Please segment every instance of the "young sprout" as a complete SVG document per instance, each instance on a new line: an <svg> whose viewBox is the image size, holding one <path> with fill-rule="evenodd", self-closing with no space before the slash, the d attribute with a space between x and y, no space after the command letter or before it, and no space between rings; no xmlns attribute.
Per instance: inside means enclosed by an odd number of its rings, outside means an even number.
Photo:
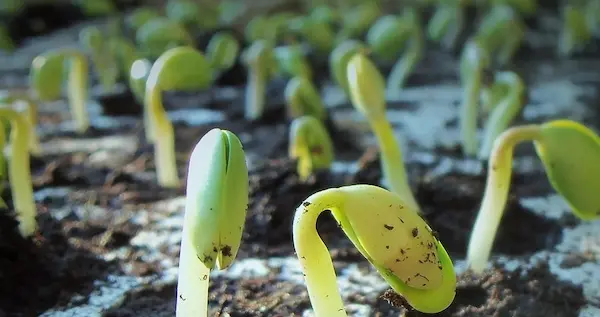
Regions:
<svg viewBox="0 0 600 317"><path fill-rule="evenodd" d="M327 54L332 50L335 43L335 34L330 24L329 23L311 19L308 17L299 17L292 20L289 25L290 30L301 36L309 45L312 48L319 54Z"/></svg>
<svg viewBox="0 0 600 317"><path fill-rule="evenodd" d="M136 33L136 41L141 52L143 52L145 56L151 59L155 59L168 49L183 45L194 46L194 39L182 25L167 18L160 17L150 20L139 28Z"/></svg>
<svg viewBox="0 0 600 317"><path fill-rule="evenodd" d="M493 6L489 13L484 17L475 37L484 48L494 56L490 57L501 66L505 65L510 62L522 43L525 35L525 27L519 16L511 7L499 5L500 6Z"/></svg>
<svg viewBox="0 0 600 317"><path fill-rule="evenodd" d="M312 72L311 67L305 56L301 46L297 44L291 44L293 45L282 46L275 48L274 53L275 58L278 64L278 70L291 77L298 76L310 79L312 78Z"/></svg>
<svg viewBox="0 0 600 317"><path fill-rule="evenodd" d="M130 90L136 99L140 104L144 104L146 82L149 75L152 64L148 59L139 59L134 61L129 72L128 82ZM144 121L149 127L148 122L149 122L148 115L149 115L148 111L144 111ZM150 132L148 130L146 135L148 136Z"/></svg>
<svg viewBox="0 0 600 317"><path fill-rule="evenodd" d="M285 90L285 96L289 118L298 118L302 116L311 116L323 122L327 116L327 112L317 89L310 80L304 77L297 76L291 79L287 84Z"/></svg>
<svg viewBox="0 0 600 317"><path fill-rule="evenodd" d="M30 143L30 129L26 116L12 109L4 108L0 108L0 118L4 119L10 122L11 128L10 139L11 155L8 166L9 177L11 192L14 209L17 213L17 218L19 222L19 229L22 236L27 237L31 236L37 229L36 216L36 205L34 200L30 168L30 159L28 147Z"/></svg>
<svg viewBox="0 0 600 317"><path fill-rule="evenodd" d="M337 287L335 271L328 250L316 231L316 221L320 214L327 210L331 212L344 232L363 256L376 268L379 273L396 292L403 296L414 309L426 313L436 313L444 310L451 304L455 296L456 278L452 261L432 230L413 208L397 195L379 187L370 185L352 185L324 190L309 196L296 210L293 223L293 234L294 246L303 270L310 300L316 316L341 317L347 316Z"/></svg>
<svg viewBox="0 0 600 317"><path fill-rule="evenodd" d="M334 159L333 143L326 128L321 121L311 116L303 116L293 120L290 127L289 156L294 159L297 159L297 172L300 179L303 182L307 181L314 171L329 169Z"/></svg>
<svg viewBox="0 0 600 317"><path fill-rule="evenodd" d="M150 7L141 7L136 9L126 16L125 22L128 27L134 31L136 31L141 27L148 22L161 16L159 12L155 9Z"/></svg>
<svg viewBox="0 0 600 317"><path fill-rule="evenodd" d="M381 9L379 5L376 1L368 1L350 9L343 14L342 19L342 28L340 34L341 39L348 39L359 36L363 33L367 31L370 26L381 16Z"/></svg>
<svg viewBox="0 0 600 317"><path fill-rule="evenodd" d="M246 120L255 120L261 117L264 111L266 94L266 87L269 79L274 71L275 60L273 47L268 40L260 40L253 43L244 54L243 58L248 70L248 80L246 88L245 113Z"/></svg>
<svg viewBox="0 0 600 317"><path fill-rule="evenodd" d="M564 57L572 54L572 53L582 49L590 40L592 36L591 31L586 22L585 11L585 7L568 4L564 6L562 10L563 20L563 25L559 39L558 50L559 54Z"/></svg>
<svg viewBox="0 0 600 317"><path fill-rule="evenodd" d="M110 53L115 57L118 64L119 70L123 77L127 78L130 71L134 62L140 58L141 58L137 51L137 49L133 43L129 40L123 37L114 37L109 39L108 45Z"/></svg>
<svg viewBox="0 0 600 317"><path fill-rule="evenodd" d="M332 78L344 91L349 98L350 94L347 72L347 65L350 59L359 52L365 49L365 46L360 42L356 40L346 40L339 44L331 53L329 59L329 66Z"/></svg>
<svg viewBox="0 0 600 317"><path fill-rule="evenodd" d="M463 93L460 117L460 124L462 147L465 154L471 156L476 155L477 151L477 119L478 107L480 99L482 82L485 69L489 66L489 55L485 48L476 40L471 40L464 46L460 62L460 76L463 87Z"/></svg>
<svg viewBox="0 0 600 317"><path fill-rule="evenodd" d="M145 123L146 133L149 141L155 144L155 160L158 183L164 187L175 187L179 186L175 154L173 125L170 121L162 103L162 92L172 90L187 91L192 90L205 89L212 84L213 76L209 63L202 53L191 47L184 46L170 49L161 55L152 66L146 84L144 103L144 110L147 114Z"/></svg>
<svg viewBox="0 0 600 317"><path fill-rule="evenodd" d="M10 52L14 51L15 47L15 45L6 28L2 25L0 25L0 50L4 50Z"/></svg>
<svg viewBox="0 0 600 317"><path fill-rule="evenodd" d="M99 76L101 84L105 92L112 91L118 79L119 71L113 52L110 49L105 38L100 29L94 26L90 26L81 30L79 34L79 39L81 44L90 54L95 69Z"/></svg>
<svg viewBox="0 0 600 317"><path fill-rule="evenodd" d="M245 160L245 155L240 141L231 131L212 129L196 145L189 160L186 194L186 203L180 254L177 293L176 317L199 317L208 316L208 291L210 270L216 268L222 270L230 266L237 254L241 241L246 215L248 199L248 173Z"/></svg>
<svg viewBox="0 0 600 317"><path fill-rule="evenodd" d="M383 60L388 61L396 59L405 45L406 40L410 36L410 32L401 32L401 31L411 27L404 24L409 22L403 21L400 17L393 15L386 15L379 18L371 27L367 33L366 40L370 50L374 56Z"/></svg>
<svg viewBox="0 0 600 317"><path fill-rule="evenodd" d="M58 50L50 51L34 58L30 73L31 86L36 94L38 99L42 101L52 101L60 98L63 81L63 74L65 67L68 71L67 88L67 96L71 113L74 119L77 132L82 133L86 131L90 126L87 108L88 90L88 62L86 56L80 51L69 49Z"/></svg>
<svg viewBox="0 0 600 317"><path fill-rule="evenodd" d="M210 62L212 69L219 72L225 71L231 68L235 63L240 51L240 45L236 38L229 32L222 31L217 33L216 33L211 37L206 50L206 56Z"/></svg>
<svg viewBox="0 0 600 317"><path fill-rule="evenodd" d="M456 45L456 42L465 25L465 15L462 2L465 1L454 1L457 3L440 3L437 7L433 16L430 20L427 26L427 32L429 39L435 42L441 42L442 48L451 49Z"/></svg>
<svg viewBox="0 0 600 317"><path fill-rule="evenodd" d="M23 93L15 92L7 92L0 95L0 107L9 107L23 113L29 127L31 131L29 133L29 152L34 155L39 155L41 152L40 142L36 132L38 111L37 103L24 92ZM4 140L4 136L0 136L0 139ZM1 150L4 147L0 147Z"/></svg>
<svg viewBox="0 0 600 317"><path fill-rule="evenodd" d="M201 6L198 2L187 0L169 0L165 7L166 16L170 19L179 23L187 28L191 29L200 28L204 30L215 28L218 25L219 17L215 9L205 3Z"/></svg>
<svg viewBox="0 0 600 317"><path fill-rule="evenodd" d="M400 89L404 86L406 80L416 65L422 58L425 44L425 40L420 19L415 9L408 9L402 16L403 27L397 31L398 41L404 42L408 41L408 48L404 54L394 65L388 77L387 86L388 90L392 91Z"/></svg>
<svg viewBox="0 0 600 317"><path fill-rule="evenodd" d="M485 269L493 243L508 197L512 168L513 148L524 141L533 141L537 153L542 162L551 185L567 202L576 216L584 220L589 220L598 218L600 209L600 196L598 190L600 183L600 148L600 138L592 131L581 124L568 120L558 120L540 124L534 124L515 127L508 129L499 136L494 143L489 163L485 190L482 203L476 219L469 243L467 256L468 264L474 272L481 272Z"/></svg>
<svg viewBox="0 0 600 317"><path fill-rule="evenodd" d="M525 84L520 76L513 72L506 71L496 73L494 86L506 87L506 92L493 108L485 124L485 130L482 145L479 154L479 158L484 159L488 159L491 152L494 141L501 133L509 127L510 123L514 120L524 107L526 99L526 89Z"/></svg>
<svg viewBox="0 0 600 317"><path fill-rule="evenodd" d="M347 71L352 103L356 109L366 117L378 141L381 154L381 162L383 175L392 191L400 196L405 203L413 210L419 212L420 209L413 195L409 185L401 150L395 137L393 129L386 116L385 86L383 77L374 64L362 53L358 53L348 62Z"/></svg>
<svg viewBox="0 0 600 317"><path fill-rule="evenodd" d="M274 21L263 15L258 15L251 19L247 24L245 28L245 38L248 43L252 43L263 40L268 41L274 46L277 38L277 28L273 24Z"/></svg>

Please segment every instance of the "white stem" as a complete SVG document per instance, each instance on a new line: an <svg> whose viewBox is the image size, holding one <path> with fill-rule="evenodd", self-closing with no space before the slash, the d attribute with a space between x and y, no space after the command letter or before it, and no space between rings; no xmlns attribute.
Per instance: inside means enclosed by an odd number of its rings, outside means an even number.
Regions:
<svg viewBox="0 0 600 317"><path fill-rule="evenodd" d="M176 311L176 317L201 317L208 316L208 301L209 275L210 271L198 258L189 238L188 227L190 222L184 221L183 233L182 238L178 274L177 298ZM186 212L193 212L186 209Z"/></svg>
<svg viewBox="0 0 600 317"><path fill-rule="evenodd" d="M85 57L78 53L74 53L70 58L70 66L67 91L69 103L72 115L75 122L77 133L83 133L90 127L89 117L87 109L88 91L88 63Z"/></svg>
<svg viewBox="0 0 600 317"><path fill-rule="evenodd" d="M177 188L179 185L179 180L176 161L173 125L168 118L165 114L156 115L153 126L157 129L156 138L154 146L155 150L154 152L155 158L156 171L159 185L168 188Z"/></svg>
<svg viewBox="0 0 600 317"><path fill-rule="evenodd" d="M247 120L255 120L261 117L263 114L265 106L266 92L266 76L264 75L262 70L257 69L257 66L251 66L251 69L248 74L248 80L246 88L245 116Z"/></svg>

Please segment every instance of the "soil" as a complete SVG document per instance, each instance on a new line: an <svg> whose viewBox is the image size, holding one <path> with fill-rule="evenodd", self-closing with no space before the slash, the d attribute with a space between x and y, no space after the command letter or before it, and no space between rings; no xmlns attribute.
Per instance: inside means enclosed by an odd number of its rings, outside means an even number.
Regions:
<svg viewBox="0 0 600 317"><path fill-rule="evenodd" d="M138 210L158 201L184 195L184 188L161 189L147 173L154 169L153 147L145 143L141 120L142 108L128 91L98 97L105 115L138 120L135 125L124 125L117 129L92 129L84 134L57 132L45 137L41 141L88 139L92 141L105 136L135 135L138 141L130 155L118 156L109 155L92 163L92 154L83 151L33 158L31 165L35 190L69 187L71 191L64 197L49 196L39 201L39 234L24 240L18 233L10 210L0 213L0 316L35 316L47 310L83 303L94 289L94 282L113 274L126 274L148 278L161 272L161 267L156 263L144 260L141 251L131 246L131 239L143 228L133 220ZM250 196L245 233L237 259L295 256L290 233L294 210L305 198L321 189L359 183L380 185L381 173L377 152L358 144L356 132L339 127L330 119L327 125L336 146L336 157L359 161L357 171L342 173L321 171L306 182L300 182L295 172L295 162L287 158L288 123L283 98L284 78L274 80L268 88L269 102L264 117L254 123L243 119L243 88L244 68L238 65L218 78L218 88L202 92L168 92L164 97L166 108L172 110L199 107L222 112L227 120L222 122L194 125L178 122L175 126L180 178L185 179L189 153L201 136L214 127L231 130L242 139L246 153L253 158L250 167ZM532 268L509 271L498 265L478 277L469 272L459 274L456 300L449 309L433 316L578 316L579 309L586 304L581 287L557 279L544 261ZM407 167L413 189L427 220L453 258L462 259L485 185L485 176L453 173L430 177L428 164L411 162ZM561 241L563 229L577 224L571 215L551 220L520 206L517 197L545 194L551 189L543 173L516 171L512 178L511 194L493 249L494 254L525 258L538 251L550 249ZM212 279L210 289L210 316L301 316L310 305L306 288L302 285L278 279L275 271L265 277L235 279L219 276ZM174 316L176 286L172 283L161 287L147 286L128 294L122 304L103 313L104 317L147 316ZM338 268L351 263L368 264L343 234L329 214L323 213L316 225ZM400 297L389 289L374 300L355 294L346 303L367 304L372 308L371 316L397 316L403 312L412 317L423 315L405 308ZM429 68L410 77L409 85L435 81L435 70ZM461 157L460 151L439 148L431 153L438 157ZM105 256L124 247L128 249L127 256L108 261ZM416 104L404 103L396 107L406 109L417 108ZM48 115L39 122L56 122L56 116ZM455 74L438 74L445 80L455 80ZM2 196L11 205L10 194L5 190ZM178 251L168 255L176 264ZM223 86L237 93L223 94ZM323 62L317 58L313 62L318 64Z"/></svg>

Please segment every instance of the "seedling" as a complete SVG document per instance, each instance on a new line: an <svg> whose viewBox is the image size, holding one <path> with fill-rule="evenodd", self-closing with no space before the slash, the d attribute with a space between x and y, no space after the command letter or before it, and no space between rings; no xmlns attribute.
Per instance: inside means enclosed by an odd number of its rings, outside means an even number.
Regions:
<svg viewBox="0 0 600 317"><path fill-rule="evenodd" d="M563 25L559 39L558 53L562 56L566 56L570 55L574 52L579 51L591 40L592 35L591 31L586 22L586 18L585 7L573 5L565 5L562 11Z"/></svg>
<svg viewBox="0 0 600 317"><path fill-rule="evenodd" d="M335 272L329 252L316 231L317 218L323 211L330 210L344 232L363 256L376 268L379 273L396 292L403 296L414 309L426 313L437 313L447 308L455 298L456 278L452 262L443 246L426 222L399 196L379 187L370 185L352 185L323 190L308 197L296 210L293 223L293 234L294 246L303 270L311 303L316 316L347 317L337 285Z"/></svg>
<svg viewBox="0 0 600 317"><path fill-rule="evenodd" d="M327 5L318 5L311 10L310 15L311 20L323 22L328 23L331 25L337 24L341 19L341 15L340 17L339 11Z"/></svg>
<svg viewBox="0 0 600 317"><path fill-rule="evenodd" d="M404 54L394 65L389 75L387 84L388 90L392 91L400 89L404 86L407 78L417 64L423 57L423 53L425 44L425 40L420 19L417 12L413 9L408 9L402 16L403 27L397 31L397 37L399 42L408 42L408 48Z"/></svg>
<svg viewBox="0 0 600 317"><path fill-rule="evenodd" d="M357 37L368 30L368 29L381 15L381 9L379 5L376 1L367 1L344 12L342 16L342 28L339 34L340 39L344 40Z"/></svg>
<svg viewBox="0 0 600 317"><path fill-rule="evenodd" d="M366 42L368 45L370 50L374 56L385 61L395 60L405 45L406 40L410 34L401 30L411 27L406 25L407 21L403 21L399 16L391 15L386 15L379 18L370 28L366 36Z"/></svg>
<svg viewBox="0 0 600 317"><path fill-rule="evenodd" d="M107 41L101 31L96 26L91 26L81 30L79 34L79 40L82 45L90 54L95 70L99 76L101 84L105 92L112 91L118 79L119 71L115 57L115 56L108 46Z"/></svg>
<svg viewBox="0 0 600 317"><path fill-rule="evenodd" d="M290 127L289 156L293 159L297 159L297 172L300 179L303 182L307 181L312 174L316 171L329 169L334 159L333 143L323 123L317 119L311 116L304 116L293 120Z"/></svg>
<svg viewBox="0 0 600 317"><path fill-rule="evenodd" d="M484 17L475 37L480 44L491 54L494 54L490 58L501 66L508 64L512 59L523 41L525 33L525 27L519 16L511 7L499 5L492 7L488 14Z"/></svg>
<svg viewBox="0 0 600 317"><path fill-rule="evenodd" d="M419 206L413 195L409 185L401 150L395 137L393 129L386 116L385 86L385 82L381 74L373 63L363 53L358 53L349 61L347 71L352 103L356 109L366 117L378 141L381 154L381 164L384 178L386 179L390 189L401 197L404 202L413 210L420 212Z"/></svg>
<svg viewBox="0 0 600 317"><path fill-rule="evenodd" d="M124 78L130 77L128 75L132 67L133 63L141 57L138 53L137 49L133 43L129 40L125 38L121 37L114 37L110 39L108 44L111 55L115 57L118 64L119 70Z"/></svg>
<svg viewBox="0 0 600 317"><path fill-rule="evenodd" d="M24 92L11 92L13 91L0 94L0 107L9 107L19 112L23 112L29 128L30 128L29 137L29 152L34 155L39 155L41 151L39 139L36 132L38 111L37 103ZM0 139L4 140L4 134L0 138ZM0 129L3 133L5 130Z"/></svg>
<svg viewBox="0 0 600 317"><path fill-rule="evenodd" d="M144 104L145 92L146 86L146 82L149 75L152 64L148 59L137 59L132 65L130 70L128 79L129 87L132 93L136 99L140 104ZM149 126L148 111L144 111L144 121L148 127ZM147 131L147 138L149 135L150 131Z"/></svg>
<svg viewBox="0 0 600 317"><path fill-rule="evenodd" d="M134 31L136 31L141 27L148 22L161 16L159 12L155 9L150 7L140 7L131 12L125 19L125 22L128 27Z"/></svg>
<svg viewBox="0 0 600 317"><path fill-rule="evenodd" d="M312 72L311 67L305 56L301 46L297 44L294 44L275 48L274 52L278 65L278 69L286 75L291 77L298 76L310 79L312 76Z"/></svg>
<svg viewBox="0 0 600 317"><path fill-rule="evenodd" d="M206 55L210 62L212 69L219 72L225 71L233 67L238 57L240 49L240 45L236 38L229 32L221 31L212 36L208 44L206 51Z"/></svg>
<svg viewBox="0 0 600 317"><path fill-rule="evenodd" d="M273 21L267 17L262 15L258 15L251 19L247 24L245 28L245 38L248 43L253 43L257 41L267 41L271 43L271 45L275 45L277 37L277 29L274 25Z"/></svg>
<svg viewBox="0 0 600 317"><path fill-rule="evenodd" d="M190 157L187 177L186 200L178 279L176 317L191 317L208 316L208 291L210 270L216 268L222 270L230 266L235 258L240 245L246 215L248 199L248 173L245 161L245 155L240 141L231 131L212 129L196 145Z"/></svg>
<svg viewBox="0 0 600 317"><path fill-rule="evenodd" d="M311 116L321 121L325 120L327 116L327 112L317 89L312 83L312 82L304 77L294 77L286 84L285 95L288 113L289 118L298 118L302 116Z"/></svg>
<svg viewBox="0 0 600 317"><path fill-rule="evenodd" d="M504 211L508 195L512 171L513 148L524 141L533 141L537 153L542 162L551 185L567 202L576 216L584 220L596 219L600 214L600 196L598 190L600 183L600 165L597 164L600 159L600 138L592 131L579 123L568 120L556 120L541 124L534 124L515 127L508 129L499 136L494 143L489 163L485 190L482 203L476 219L469 243L467 257L468 264L473 271L479 273L485 269L499 224Z"/></svg>
<svg viewBox="0 0 600 317"><path fill-rule="evenodd" d="M177 47L169 50L162 54L152 66L146 84L144 103L146 115L145 129L149 141L155 144L155 160L158 183L164 187L175 187L179 186L175 154L173 125L170 121L162 103L162 92L171 90L186 91L191 91L208 88L212 83L213 77L209 63L202 53L191 47Z"/></svg>
<svg viewBox="0 0 600 317"><path fill-rule="evenodd" d="M165 12L167 17L172 20L179 23L189 29L194 29L199 28L204 30L213 29L218 25L219 20L219 16L215 9L206 3L201 5L197 2L188 0L169 0L165 7Z"/></svg>
<svg viewBox="0 0 600 317"><path fill-rule="evenodd" d="M349 98L350 94L347 72L347 66L350 59L359 52L365 49L365 46L360 42L356 40L346 40L339 44L331 53L329 59L329 66L332 78L344 91Z"/></svg>
<svg viewBox="0 0 600 317"><path fill-rule="evenodd" d="M268 40L259 40L252 44L243 55L243 60L248 68L248 79L246 88L245 115L246 119L251 120L255 120L261 117L264 111L266 94L266 87L268 82L275 70L275 61L273 47Z"/></svg>
<svg viewBox="0 0 600 317"><path fill-rule="evenodd" d="M150 20L139 28L136 33L136 41L141 52L143 52L145 56L151 59L155 59L168 49L183 45L194 46L194 40L185 28L180 24L167 18L160 17Z"/></svg>
<svg viewBox="0 0 600 317"><path fill-rule="evenodd" d="M460 62L460 76L463 87L463 93L460 117L460 122L461 138L463 151L466 155L473 156L477 154L477 117L478 109L482 88L483 75L485 70L489 65L489 55L486 49L476 40L471 40L464 46Z"/></svg>
<svg viewBox="0 0 600 317"><path fill-rule="evenodd" d="M38 99L42 101L51 101L60 99L63 82L65 67L68 72L67 87L67 96L71 113L75 122L76 131L83 134L90 126L87 108L88 90L88 64L86 56L81 51L70 49L64 49L62 50L53 50L38 56L33 60L30 73L31 87L36 94Z"/></svg>
<svg viewBox="0 0 600 317"><path fill-rule="evenodd" d="M9 121L11 126L10 139L11 155L8 166L8 170L12 199L19 223L19 231L23 237L29 237L37 230L36 215L36 206L33 194L30 166L30 159L28 147L30 143L30 128L28 124L26 116L12 109L4 108L0 108L0 118Z"/></svg>
<svg viewBox="0 0 600 317"><path fill-rule="evenodd" d="M291 30L300 35L308 44L312 48L319 54L329 54L333 48L335 41L335 34L330 24L322 21L314 20L308 17L300 17L292 20L289 26Z"/></svg>
<svg viewBox="0 0 600 317"><path fill-rule="evenodd" d="M504 95L497 102L489 116L485 124L485 129L482 146L479 153L479 158L484 159L488 159L495 139L504 131L508 128L510 124L519 114L525 105L527 91L526 90L525 84L519 75L513 72L505 71L496 74L494 86L506 87Z"/></svg>
<svg viewBox="0 0 600 317"><path fill-rule="evenodd" d="M441 46L447 49L451 49L455 47L458 37L464 28L465 24L464 1L456 1L456 3L447 3L442 1L436 8L434 15L430 20L427 27L428 38L435 42L441 43Z"/></svg>

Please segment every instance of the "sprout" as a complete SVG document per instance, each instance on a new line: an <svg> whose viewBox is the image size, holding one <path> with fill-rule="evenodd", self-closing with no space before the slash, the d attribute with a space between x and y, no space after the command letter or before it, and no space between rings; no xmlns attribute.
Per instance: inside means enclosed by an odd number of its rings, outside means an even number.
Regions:
<svg viewBox="0 0 600 317"><path fill-rule="evenodd" d="M468 264L474 272L482 272L490 255L492 246L506 203L511 181L513 150L516 145L525 141L533 141L537 153L543 164L552 187L567 201L576 216L584 220L590 220L598 217L600 209L600 196L598 192L600 177L600 167L597 163L600 159L600 138L592 131L579 123L568 120L558 120L540 124L525 125L508 129L499 136L494 143L489 164L485 191L482 203L476 219L469 243L467 256Z"/></svg>
<svg viewBox="0 0 600 317"><path fill-rule="evenodd" d="M240 50L240 45L236 38L229 32L223 31L216 33L211 37L206 50L206 54L212 68L217 71L223 72L231 68L235 63Z"/></svg>
<svg viewBox="0 0 600 317"><path fill-rule="evenodd" d="M240 141L232 132L213 128L196 145L189 160L186 194L186 200L178 279L176 317L193 317L208 316L208 291L210 270L215 267L222 270L230 266L235 258L240 245L246 215L248 199L248 173L245 161L245 155Z"/></svg>
<svg viewBox="0 0 600 317"><path fill-rule="evenodd" d="M323 211L330 210L344 232L354 245L396 292L403 296L414 309L426 313L437 313L447 308L455 298L456 278L452 262L443 246L426 222L407 204L398 196L377 186L365 185L352 185L324 190L311 195L296 209L293 225L293 234L294 246L303 270L312 306L317 316L340 317L346 316L343 303L337 287L335 272L329 252L316 231L316 220Z"/></svg>
<svg viewBox="0 0 600 317"><path fill-rule="evenodd" d="M285 90L285 95L288 112L288 116L291 118L298 118L302 116L311 116L321 121L325 120L327 116L327 112L318 91L311 81L304 77L293 77L287 84Z"/></svg>
<svg viewBox="0 0 600 317"><path fill-rule="evenodd" d="M563 25L559 39L558 49L560 56L568 56L574 52L582 49L590 40L592 36L591 31L586 23L585 8L572 5L565 5L562 10L563 20Z"/></svg>
<svg viewBox="0 0 600 317"><path fill-rule="evenodd" d="M83 28L79 34L79 39L83 46L90 54L94 67L100 78L100 81L103 88L106 92L113 90L118 78L118 67L115 60L114 55L110 49L101 31L95 26Z"/></svg>
<svg viewBox="0 0 600 317"><path fill-rule="evenodd" d="M266 40L260 40L253 43L244 54L243 59L248 69L248 80L246 88L245 115L246 119L255 120L261 117L264 111L266 94L266 85L273 71L275 62L272 44Z"/></svg>
<svg viewBox="0 0 600 317"><path fill-rule="evenodd" d="M270 16L269 20L271 25L275 30L275 39L277 40L284 39L291 35L290 30L288 26L290 21L297 17L297 14L290 12L279 12Z"/></svg>
<svg viewBox="0 0 600 317"><path fill-rule="evenodd" d="M12 92L7 92L0 95L0 106L9 106L19 111L25 113L24 116L30 129L29 136L29 152L34 155L39 155L41 151L39 139L36 132L38 111L38 106L26 93ZM0 139L5 140L4 136L0 136ZM0 129L3 133L5 130ZM4 149L1 146L0 149Z"/></svg>
<svg viewBox="0 0 600 317"><path fill-rule="evenodd" d="M136 9L125 18L125 22L128 27L135 31L136 31L145 24L150 21L160 17L160 13L155 9L150 7L141 7Z"/></svg>
<svg viewBox="0 0 600 317"><path fill-rule="evenodd" d="M475 36L478 42L489 52L495 55L490 57L500 65L506 65L513 57L523 41L525 33L525 27L519 17L511 7L505 6L494 6L490 11L483 19Z"/></svg>
<svg viewBox="0 0 600 317"><path fill-rule="evenodd" d="M494 86L506 87L506 92L494 107L485 124L485 131L482 146L479 153L479 158L484 159L488 159L495 139L505 130L521 111L525 103L525 99L526 89L525 84L519 75L513 72L505 71L496 74Z"/></svg>
<svg viewBox="0 0 600 317"><path fill-rule="evenodd" d="M459 36L465 25L465 17L464 10L460 3L446 4L448 3L443 3L438 5L433 16L428 23L427 30L428 36L432 41L441 42L442 46L447 49L451 49L455 46Z"/></svg>
<svg viewBox="0 0 600 317"><path fill-rule="evenodd" d="M125 38L121 37L117 37L109 39L109 51L115 56L119 66L120 72L124 77L128 77L130 71L134 62L140 58L140 57L134 44L129 40Z"/></svg>
<svg viewBox="0 0 600 317"><path fill-rule="evenodd" d="M194 41L192 37L184 27L180 24L167 18L160 17L150 20L139 28L136 33L136 41L141 51L144 52L146 57L153 59L159 56L168 49L183 45L194 46Z"/></svg>
<svg viewBox="0 0 600 317"><path fill-rule="evenodd" d="M63 81L63 74L66 65L68 70L67 89L67 96L70 109L76 125L76 131L83 133L90 127L89 118L87 110L88 88L88 63L85 55L77 50L66 49L62 50L51 51L38 56L33 60L30 75L31 86L36 94L38 99L42 101L52 101L60 98Z"/></svg>
<svg viewBox="0 0 600 317"><path fill-rule="evenodd" d="M213 29L218 25L219 17L215 9L205 3L202 6L196 2L188 0L169 0L165 7L166 16L170 19L179 23L189 28L199 27L203 29Z"/></svg>
<svg viewBox="0 0 600 317"><path fill-rule="evenodd" d="M265 16L259 15L251 19L247 24L245 28L245 38L247 42L252 43L263 40L269 41L273 46L277 37L277 28L273 25L273 21Z"/></svg>
<svg viewBox="0 0 600 317"><path fill-rule="evenodd" d="M399 54L403 47L408 36L408 32L402 32L400 31L410 27L402 23L408 23L399 17L394 15L387 15L380 18L372 25L367 34L366 38L366 42L374 56L387 61L395 59Z"/></svg>
<svg viewBox="0 0 600 317"><path fill-rule="evenodd" d="M416 65L422 58L425 44L424 34L421 26L421 22L416 11L413 9L409 9L402 15L403 26L399 31L398 39L402 42L408 41L408 47L402 58L397 61L389 74L387 86L389 90L393 91L403 87L408 76Z"/></svg>
<svg viewBox="0 0 600 317"><path fill-rule="evenodd" d="M293 120L290 129L289 152L290 157L298 160L297 165L297 172L301 181L303 182L307 181L314 171L328 169L331 165L334 159L333 143L324 125L317 119L311 116L304 116Z"/></svg>
<svg viewBox="0 0 600 317"><path fill-rule="evenodd" d="M142 104L144 103L146 82L149 75L152 64L148 59L137 59L131 66L128 79L129 87L132 93L138 102ZM149 122L148 115L148 111L144 111L144 119L147 124ZM147 133L151 133L148 130Z"/></svg>
<svg viewBox="0 0 600 317"><path fill-rule="evenodd" d="M274 53L276 60L278 64L278 69L283 72L287 75L292 77L297 76L303 77L309 79L312 77L312 72L310 64L307 60L305 56L301 46L297 44L292 44L294 45L283 46L275 48Z"/></svg>
<svg viewBox="0 0 600 317"><path fill-rule="evenodd" d="M357 6L345 12L342 18L342 23L341 36L343 39L347 39L358 36L362 33L367 31L370 26L378 19L381 14L381 9L376 1L368 1Z"/></svg>
<svg viewBox="0 0 600 317"><path fill-rule="evenodd" d="M37 229L36 216L36 206L33 194L30 166L30 158L28 148L30 141L30 129L26 116L12 109L4 108L0 108L0 118L4 119L9 121L11 126L10 140L11 152L11 157L9 163L9 176L11 193L14 209L17 213L17 218L19 222L19 229L22 236L27 237L31 236Z"/></svg>
<svg viewBox="0 0 600 317"><path fill-rule="evenodd" d="M460 76L463 87L463 93L460 117L460 124L462 147L465 154L471 156L477 154L477 140L476 136L477 130L477 115L481 92L481 88L484 70L489 66L489 58L488 53L482 45L476 40L470 40L464 47L460 62Z"/></svg>
<svg viewBox="0 0 600 317"><path fill-rule="evenodd" d="M361 53L358 53L349 61L347 70L352 102L355 108L366 117L378 141L381 154L381 163L384 177L392 191L400 196L412 210L419 212L420 209L411 191L408 181L400 148L395 138L392 127L386 116L385 86L383 77L374 64L365 56Z"/></svg>
<svg viewBox="0 0 600 317"><path fill-rule="evenodd" d="M309 18L314 21L325 22L325 23L334 24L339 22L341 18L338 11L330 6L324 5L318 5L311 10Z"/></svg>
<svg viewBox="0 0 600 317"><path fill-rule="evenodd" d="M76 2L86 16L103 16L115 13L117 9L111 0L76 0Z"/></svg>
<svg viewBox="0 0 600 317"><path fill-rule="evenodd" d="M2 25L0 25L0 50L5 50L10 52L14 51L15 47L15 45L6 28Z"/></svg>
<svg viewBox="0 0 600 317"><path fill-rule="evenodd" d="M329 66L332 78L344 91L349 98L350 95L347 72L347 65L350 59L357 53L364 49L364 45L360 42L356 40L346 40L339 44L331 53L329 59Z"/></svg>
<svg viewBox="0 0 600 317"><path fill-rule="evenodd" d="M145 127L148 140L155 143L155 158L158 182L163 187L175 187L179 186L175 155L173 126L162 104L162 91L177 90L190 90L205 89L212 84L212 74L209 63L202 53L191 47L177 47L169 50L162 54L153 65L147 80L144 102L146 117Z"/></svg>
<svg viewBox="0 0 600 317"><path fill-rule="evenodd" d="M332 50L335 43L335 34L330 24L326 22L311 19L304 17L293 19L289 26L291 30L300 34L305 41L317 52L321 54L327 54Z"/></svg>

